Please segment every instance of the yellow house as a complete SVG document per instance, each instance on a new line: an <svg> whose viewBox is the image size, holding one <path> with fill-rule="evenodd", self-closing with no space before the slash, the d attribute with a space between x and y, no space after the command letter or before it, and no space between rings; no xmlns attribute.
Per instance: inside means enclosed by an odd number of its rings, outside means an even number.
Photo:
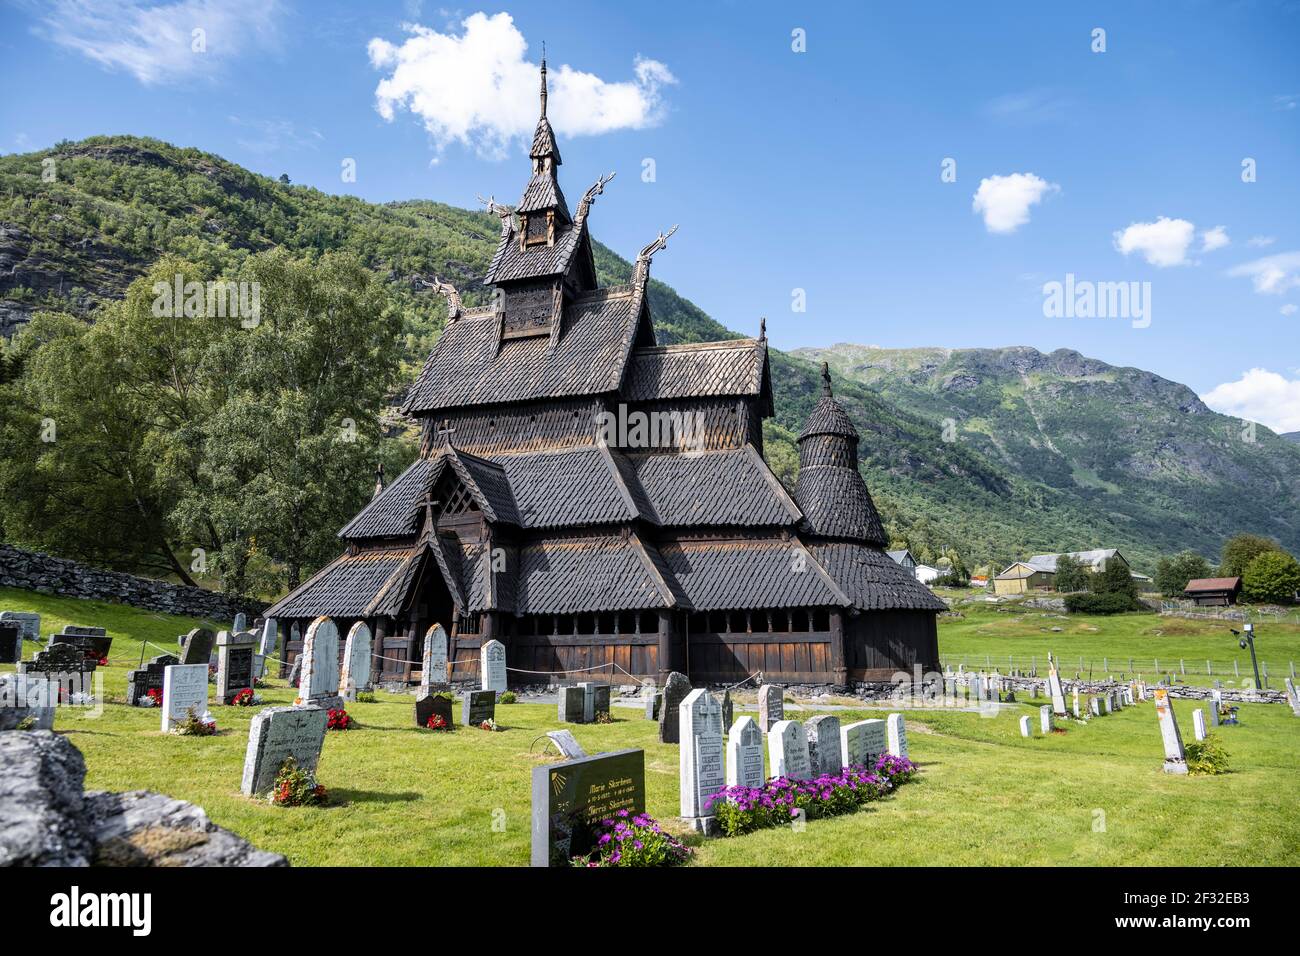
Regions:
<svg viewBox="0 0 1300 956"><path fill-rule="evenodd" d="M1054 572L1034 566L1027 562L1015 562L994 578L994 593L999 595L1022 594L1034 589L1048 589L1052 587Z"/></svg>
<svg viewBox="0 0 1300 956"><path fill-rule="evenodd" d="M994 578L994 593L999 595L1022 594L1034 590L1053 590L1058 560L1063 554L1041 554L1012 564ZM1089 551L1069 552L1068 555L1078 561L1088 573L1098 573L1106 569L1109 562L1117 560L1129 567L1127 559L1116 549L1095 549ZM1131 575L1140 582L1150 582L1149 578L1130 570Z"/></svg>

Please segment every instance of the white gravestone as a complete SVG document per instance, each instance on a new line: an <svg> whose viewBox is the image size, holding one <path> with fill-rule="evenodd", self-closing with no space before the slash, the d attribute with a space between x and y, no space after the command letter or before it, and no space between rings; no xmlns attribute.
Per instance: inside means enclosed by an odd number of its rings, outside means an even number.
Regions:
<svg viewBox="0 0 1300 956"><path fill-rule="evenodd" d="M1081 718L1080 699L1079 691L1077 686L1073 689L1072 698L1072 706L1073 716L1077 719Z"/></svg>
<svg viewBox="0 0 1300 956"><path fill-rule="evenodd" d="M1102 711L1100 699L1096 697L1092 697L1089 701L1090 714L1096 717L1102 716Z"/></svg>
<svg viewBox="0 0 1300 956"><path fill-rule="evenodd" d="M207 664L197 664L183 665L179 664L166 667L164 671L163 688L163 705L161 709L161 728L163 732L171 731L174 724L185 721L191 708L197 718L208 715L208 680L209 668Z"/></svg>
<svg viewBox="0 0 1300 956"><path fill-rule="evenodd" d="M879 756L888 750L885 719L869 719L847 725L841 728L841 746L843 767L858 766L874 769Z"/></svg>
<svg viewBox="0 0 1300 956"><path fill-rule="evenodd" d="M759 703L759 715L758 722L761 732L765 734L770 733L772 726L784 718L783 690L775 685L761 685L758 693Z"/></svg>
<svg viewBox="0 0 1300 956"><path fill-rule="evenodd" d="M895 756L905 758L909 757L903 714L894 713L887 716L886 721L888 752Z"/></svg>
<svg viewBox="0 0 1300 956"><path fill-rule="evenodd" d="M345 644L342 669L338 690L345 701L355 701L358 692L370 691L370 679L372 636L369 627L363 622L357 622L349 631Z"/></svg>
<svg viewBox="0 0 1300 956"><path fill-rule="evenodd" d="M842 767L842 754L840 736L840 722L834 715L819 715L808 720L804 725L813 776L817 777L823 774L840 774Z"/></svg>
<svg viewBox="0 0 1300 956"><path fill-rule="evenodd" d="M1026 716L1021 716L1019 719L1019 728L1022 737L1028 738L1032 736L1030 717Z"/></svg>
<svg viewBox="0 0 1300 956"><path fill-rule="evenodd" d="M335 709L342 707L342 699L338 696L339 678L339 635L337 627L330 618L321 616L314 620L307 630L300 656L303 662L301 670L298 696L303 704Z"/></svg>
<svg viewBox="0 0 1300 956"><path fill-rule="evenodd" d="M1206 739L1207 734L1206 727L1205 714L1203 709L1198 708L1193 711L1193 720L1194 736L1197 741L1202 741Z"/></svg>
<svg viewBox="0 0 1300 956"><path fill-rule="evenodd" d="M1049 670L1048 681L1054 715L1067 716L1064 693L1058 669L1054 658L1049 653Z"/></svg>
<svg viewBox="0 0 1300 956"><path fill-rule="evenodd" d="M1047 735L1051 733L1054 727L1054 713L1053 706L1045 705L1039 708L1040 726L1040 731L1043 735Z"/></svg>
<svg viewBox="0 0 1300 956"><path fill-rule="evenodd" d="M432 689L435 685L440 687L448 682L447 668L448 658L448 639L444 628L439 624L434 624L426 632L422 654L421 691L426 692Z"/></svg>
<svg viewBox="0 0 1300 956"><path fill-rule="evenodd" d="M729 730L727 743L726 780L727 786L761 787L765 781L765 772L762 733L752 716L743 716Z"/></svg>
<svg viewBox="0 0 1300 956"><path fill-rule="evenodd" d="M251 722L241 783L241 792L251 797L271 788L280 769L286 759L293 756L298 768L314 775L317 768L325 734L328 716L326 710L316 707L268 707L256 714Z"/></svg>
<svg viewBox="0 0 1300 956"><path fill-rule="evenodd" d="M499 694L505 692L508 688L507 681L506 650L504 644L494 639L483 644L480 651L481 690L494 690Z"/></svg>
<svg viewBox="0 0 1300 956"><path fill-rule="evenodd" d="M721 703L704 689L697 689L690 692L679 706L679 768L680 816L701 831L709 831L708 820L714 816L714 811L708 805L708 799L724 787L723 739L720 733Z"/></svg>
<svg viewBox="0 0 1300 956"><path fill-rule="evenodd" d="M804 780L812 778L811 767L806 737L800 722L791 720L780 720L773 725L768 735L769 761L773 776Z"/></svg>
<svg viewBox="0 0 1300 956"><path fill-rule="evenodd" d="M1188 770L1186 763L1185 753L1171 700L1166 689L1158 688L1154 691L1155 707L1159 722L1165 754L1164 771L1168 773L1187 774Z"/></svg>

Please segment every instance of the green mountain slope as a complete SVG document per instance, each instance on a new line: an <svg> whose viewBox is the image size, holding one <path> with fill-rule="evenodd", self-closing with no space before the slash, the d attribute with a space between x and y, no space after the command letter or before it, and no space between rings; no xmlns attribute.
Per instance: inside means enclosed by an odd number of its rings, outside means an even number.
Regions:
<svg viewBox="0 0 1300 956"><path fill-rule="evenodd" d="M1059 500L1077 503L1096 515L1109 517L1119 528L1120 538L1092 540L1095 546L1117 545L1142 556L1188 547L1214 557L1224 536L1245 528L1276 537L1292 550L1300 544L1300 448L1265 428L1213 412L1187 387L1138 369L1115 367L1064 349L1046 355L1031 348L885 350L853 345L839 345L827 350L802 349L796 355L829 364L898 407L935 423L951 422L951 437L1013 474L1051 489Z"/></svg>
<svg viewBox="0 0 1300 956"><path fill-rule="evenodd" d="M1255 459L1279 442L1262 431L1260 450L1235 449L1227 440L1196 466L1181 465L1178 415L1171 419L1173 447L1157 456L1146 486L1133 488L1116 478L1141 468L1109 462L1116 448L1109 398L1097 394L1076 413L1055 409L1034 383L1029 404L1014 392L1029 386L997 369L971 368L973 387L953 393L922 381L896 386L892 375L876 380L867 364L833 353L826 355L842 373L835 387L862 432L862 468L895 539L927 554L955 546L969 562L1007 561L1023 552L1117 544L1141 559L1186 546L1214 553L1223 534L1242 529L1272 534L1296 544L1295 467L1290 458L1266 467ZM0 333L10 334L38 310L67 311L92 320L97 305L116 298L160 256L172 252L222 272L253 253L279 246L304 256L347 250L385 279L385 294L403 315L407 380L411 379L443 326L444 303L412 285L411 275L441 275L457 285L468 305L485 301L480 281L495 246L498 224L490 215L421 200L379 205L268 179L207 153L148 139L116 136L61 143L48 151L0 157ZM776 415L766 428L768 457L782 479L792 484L798 466L793 440L820 391L815 356L772 352ZM651 299L661 342L716 340L734 335L663 283L651 284ZM1059 454L1020 422L1005 439L992 423L1007 425L995 412L1004 403L1043 415ZM595 253L602 283L627 281L630 263L597 243ZM1160 421L1196 397L1169 382L1156 399L1169 405ZM962 441L943 441L943 418L958 419ZM1229 489L1246 480L1253 493L1233 496ZM1219 421L1196 402L1198 416ZM601 212L597 204L592 223L599 233Z"/></svg>

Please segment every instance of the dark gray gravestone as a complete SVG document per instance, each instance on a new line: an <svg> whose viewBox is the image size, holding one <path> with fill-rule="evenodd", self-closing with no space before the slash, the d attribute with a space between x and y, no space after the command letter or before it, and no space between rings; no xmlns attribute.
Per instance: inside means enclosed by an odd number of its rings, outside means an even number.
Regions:
<svg viewBox="0 0 1300 956"><path fill-rule="evenodd" d="M196 628L187 633L182 646L180 660L181 664L208 664L211 659L212 651L216 636L211 630L204 628Z"/></svg>
<svg viewBox="0 0 1300 956"><path fill-rule="evenodd" d="M98 661L107 657L111 648L112 638L107 636L106 630L100 627L71 625L65 625L61 633L51 636L51 643L65 643L78 647L87 658Z"/></svg>
<svg viewBox="0 0 1300 956"><path fill-rule="evenodd" d="M558 721L568 723L583 723L585 707L585 689L580 685L573 686L561 686L558 691Z"/></svg>
<svg viewBox="0 0 1300 956"><path fill-rule="evenodd" d="M417 697L415 707L415 723L417 727L427 728L431 718L436 715L441 716L445 722L445 726L449 729L453 727L453 700L449 697L434 693L424 693Z"/></svg>
<svg viewBox="0 0 1300 956"><path fill-rule="evenodd" d="M16 622L11 623L0 623L0 664L17 664L22 658L22 627Z"/></svg>
<svg viewBox="0 0 1300 956"><path fill-rule="evenodd" d="M593 704L593 719L599 719L602 714L608 719L610 715L611 686L607 684L596 684L592 690Z"/></svg>
<svg viewBox="0 0 1300 956"><path fill-rule="evenodd" d="M21 612L8 610L0 612L0 623L18 624L24 639L35 642L40 642L40 629L41 615L31 612Z"/></svg>
<svg viewBox="0 0 1300 956"><path fill-rule="evenodd" d="M730 696L729 690L725 691L721 706L722 720L722 733L725 738L733 724L734 716L734 704Z"/></svg>
<svg viewBox="0 0 1300 956"><path fill-rule="evenodd" d="M253 688L253 663L255 634L246 632L232 634L222 631L218 637L217 699L224 705L229 705L240 691Z"/></svg>
<svg viewBox="0 0 1300 956"><path fill-rule="evenodd" d="M133 706L138 706L151 690L155 689L161 692L163 685L164 671L165 667L179 663L179 659L172 655L162 655L153 658L142 668L129 671L127 675L127 704Z"/></svg>
<svg viewBox="0 0 1300 956"><path fill-rule="evenodd" d="M86 657L80 648L66 643L52 643L45 650L37 652L31 660L18 664L18 672L27 675L43 675L50 679L56 679L62 684L75 679L80 686L70 688L77 692L89 692L89 681L96 668L95 661Z"/></svg>
<svg viewBox="0 0 1300 956"><path fill-rule="evenodd" d="M663 743L679 743L680 736L679 719L679 706L692 689L689 679L685 675L671 671L665 683L659 718L659 740Z"/></svg>
<svg viewBox="0 0 1300 956"><path fill-rule="evenodd" d="M531 865L536 866L567 866L573 856L589 853L596 844L595 830L601 820L624 808L634 815L645 811L645 765L643 749L631 749L535 767L532 773Z"/></svg>
<svg viewBox="0 0 1300 956"><path fill-rule="evenodd" d="M493 720L495 716L496 690L484 690L474 691L470 690L465 692L462 699L461 719L462 725L478 727L487 720Z"/></svg>

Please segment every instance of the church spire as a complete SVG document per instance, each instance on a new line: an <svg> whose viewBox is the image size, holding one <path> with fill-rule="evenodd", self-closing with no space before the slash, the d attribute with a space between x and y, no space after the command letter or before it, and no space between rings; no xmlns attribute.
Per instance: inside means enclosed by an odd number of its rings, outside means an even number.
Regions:
<svg viewBox="0 0 1300 956"><path fill-rule="evenodd" d="M541 81L540 88L540 117L545 119L547 111L547 99L548 95L547 80L547 72L545 54L543 45L543 53L540 72Z"/></svg>
<svg viewBox="0 0 1300 956"><path fill-rule="evenodd" d="M827 398L833 397L829 366L828 362L823 361L821 371L823 396Z"/></svg>

